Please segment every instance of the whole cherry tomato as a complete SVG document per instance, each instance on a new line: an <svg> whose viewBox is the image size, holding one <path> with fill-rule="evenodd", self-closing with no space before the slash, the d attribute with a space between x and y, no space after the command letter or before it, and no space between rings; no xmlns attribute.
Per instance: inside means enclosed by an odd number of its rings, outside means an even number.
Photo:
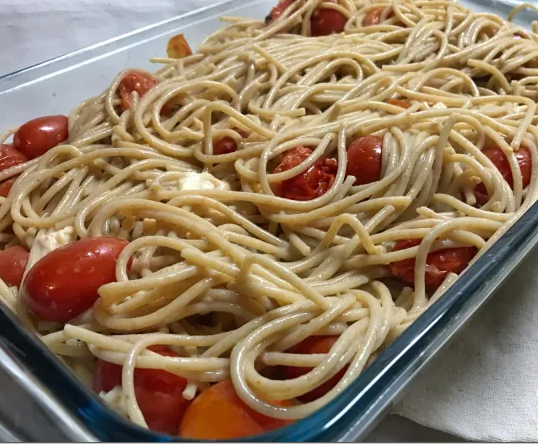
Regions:
<svg viewBox="0 0 538 444"><path fill-rule="evenodd" d="M27 265L29 254L25 249L19 246L13 246L0 251L0 278L9 286L14 286L19 287L22 281L25 269Z"/></svg>
<svg viewBox="0 0 538 444"><path fill-rule="evenodd" d="M382 14L386 7L378 7L371 10L363 19L362 26L366 26L377 25L380 23ZM386 18L388 19L394 16L394 12L393 12L392 8L386 13Z"/></svg>
<svg viewBox="0 0 538 444"><path fill-rule="evenodd" d="M296 176L279 183L274 183L272 187L275 195L289 199L302 201L314 199L322 195L330 189L334 182L337 169L337 163L335 159L318 159L311 167L304 172ZM282 159L281 163L276 167L273 173L278 173L286 171L302 163L312 154L312 150L303 146L299 146L287 152Z"/></svg>
<svg viewBox="0 0 538 444"><path fill-rule="evenodd" d="M213 155L219 155L228 154L236 151L238 147L236 142L233 138L228 136L224 136L216 141L213 147ZM248 138L248 134L244 131L234 127L234 131L238 132L243 138Z"/></svg>
<svg viewBox="0 0 538 444"><path fill-rule="evenodd" d="M353 141L348 148L347 153L347 167L346 172L347 176L353 176L356 178L355 185L361 185L371 183L380 180L381 176L383 138L378 136L365 136Z"/></svg>
<svg viewBox="0 0 538 444"><path fill-rule="evenodd" d="M334 344L338 340L338 336L312 336L307 338L287 351L291 353L302 354L324 354L329 352ZM330 379L314 389L298 398L300 401L305 403L313 401L321 397L335 387L347 370L347 365ZM302 367L284 366L285 379L292 379L297 378L309 372L312 368Z"/></svg>
<svg viewBox="0 0 538 444"><path fill-rule="evenodd" d="M28 159L35 159L68 139L68 117L61 115L54 116L46 116L34 119L22 125L15 133L13 137L13 142L14 148L20 152Z"/></svg>
<svg viewBox="0 0 538 444"><path fill-rule="evenodd" d="M478 251L476 247L459 247L445 249L432 252L427 255L425 278L425 283L427 287L433 290L440 286L449 272L458 274L462 272ZM409 283L414 283L415 258L411 258L395 262L390 265L393 274L403 280ZM398 251L420 245L422 239L407 239L405 240L399 240L395 245L392 251Z"/></svg>
<svg viewBox="0 0 538 444"><path fill-rule="evenodd" d="M161 433L176 434L182 418L191 401L184 398L183 393L187 384L187 379L161 369L148 369L136 368L134 372L134 384L136 400L150 430ZM103 391L108 392L116 386L121 385L122 367L118 365L99 359L95 370L93 386L95 392L99 393ZM163 356L178 357L180 356L168 347L159 345L149 347L149 349Z"/></svg>
<svg viewBox="0 0 538 444"><path fill-rule="evenodd" d="M315 37L328 35L336 33L340 33L344 31L344 28L348 18L340 12L333 9L319 7L313 13L311 19L311 35ZM335 0L324 0L325 2L334 3L339 3Z"/></svg>
<svg viewBox="0 0 538 444"><path fill-rule="evenodd" d="M249 407L239 398L231 381L227 380L213 385L196 397L187 410L184 415L179 428L179 436L188 439L213 439L222 440L253 436L282 427L292 422L268 417L255 411ZM273 405L288 406L292 403L288 401L276 401Z"/></svg>
<svg viewBox="0 0 538 444"><path fill-rule="evenodd" d="M513 188L513 177L509 162L501 148L497 146L490 147L485 147L481 152L488 157L499 171L511 188ZM522 147L515 152L516 159L522 175L522 184L523 188L527 187L530 183L532 170L532 164L530 152L527 147ZM475 187L474 192L478 204L481 205L485 204L489 199L486 187L482 182Z"/></svg>
<svg viewBox="0 0 538 444"><path fill-rule="evenodd" d="M128 243L126 240L109 237L82 239L52 251L44 256L29 270L23 285L23 296L29 309L41 319L53 322L67 322L79 315L91 307L99 297L98 290L101 286L116 281L115 268L117 258Z"/></svg>

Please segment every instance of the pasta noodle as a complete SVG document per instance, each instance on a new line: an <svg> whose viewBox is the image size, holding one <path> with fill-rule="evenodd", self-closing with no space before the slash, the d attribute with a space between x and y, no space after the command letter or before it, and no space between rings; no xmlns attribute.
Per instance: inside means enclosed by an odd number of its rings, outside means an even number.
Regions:
<svg viewBox="0 0 538 444"><path fill-rule="evenodd" d="M166 370L189 380L182 396L190 400L211 383L231 379L239 398L251 408L270 417L288 420L306 417L342 392L372 360L440 297L467 265L477 259L538 198L536 104L538 96L538 36L492 14L474 13L449 0L285 0L266 21L225 16L228 25L206 39L196 53L153 60L161 66L153 75L133 68L119 73L107 90L72 109L68 121L68 140L34 159L0 171L0 182L17 177L7 197L0 198L0 240L4 248L21 246L30 252L25 274L48 252L81 239L111 236L129 241L118 256L114 281L101 286L95 306L65 323L36 318L25 302L24 290L0 281L0 299L89 385L98 359L123 366L121 386L102 393L103 399L140 426L148 426L136 398L134 368ZM380 143L379 178L362 184L358 179L369 168L352 158L350 144L369 136ZM344 32L316 37L320 10L345 17ZM294 351L306 338L337 336L329 352L305 354ZM132 73L156 81L144 94L121 90ZM273 379L267 371L284 365L311 370L293 379ZM334 386L311 402L275 403L300 398L338 376ZM493 145L504 158L507 173L486 153ZM169 345L179 356L162 355L147 348L156 345ZM312 186L295 181L314 171L319 175ZM7 144L18 127L2 133L0 142ZM292 153L300 161L282 167ZM457 266L439 271L445 260ZM430 263L434 254L442 265Z"/></svg>

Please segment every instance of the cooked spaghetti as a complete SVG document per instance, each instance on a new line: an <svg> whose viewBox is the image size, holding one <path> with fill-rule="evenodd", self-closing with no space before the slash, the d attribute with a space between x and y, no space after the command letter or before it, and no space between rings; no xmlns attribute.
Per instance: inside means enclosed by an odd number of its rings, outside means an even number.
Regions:
<svg viewBox="0 0 538 444"><path fill-rule="evenodd" d="M167 58L153 60L163 66L152 74L134 68L119 73L107 90L74 108L67 119L57 116L10 129L2 134L0 233L0 297L43 342L118 411L146 428L193 438L232 438L267 431L314 412L348 387L371 361L442 295L458 276L537 200L537 158L538 36L492 14L474 14L453 1L282 0L263 21L226 16L227 27L208 37L194 55L181 35L170 40ZM204 415L204 395L228 398L229 413ZM172 402L159 409L150 388L152 378L166 382ZM251 423L234 425L233 407L243 409Z"/></svg>

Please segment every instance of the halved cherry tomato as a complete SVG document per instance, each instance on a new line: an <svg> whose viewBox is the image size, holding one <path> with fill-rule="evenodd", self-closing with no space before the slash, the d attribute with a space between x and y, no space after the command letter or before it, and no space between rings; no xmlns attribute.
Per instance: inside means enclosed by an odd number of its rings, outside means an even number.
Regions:
<svg viewBox="0 0 538 444"><path fill-rule="evenodd" d="M216 384L201 393L191 404L184 415L179 428L179 437L191 439L230 439L253 436L282 427L293 421L271 418L257 412L250 408L239 398L231 381L227 380ZM274 401L273 405L288 406L293 405L288 401Z"/></svg>
<svg viewBox="0 0 538 444"><path fill-rule="evenodd" d="M344 31L345 24L347 23L347 17L338 11L333 9L319 7L313 13L311 19L311 35L315 37L328 35L336 33L340 33ZM332 3L338 3L337 0L324 0L325 2Z"/></svg>
<svg viewBox="0 0 538 444"><path fill-rule="evenodd" d="M7 197L16 180L16 178L12 178L5 181L0 184L0 197Z"/></svg>
<svg viewBox="0 0 538 444"><path fill-rule="evenodd" d="M187 384L187 379L161 369L147 369L137 368L134 372L134 383L136 399L149 429L161 433L176 434L182 418L191 401L184 398L183 393ZM93 390L98 393L102 391L108 392L116 386L121 385L122 367L118 365L99 359L94 373ZM159 345L149 347L149 349L163 356L178 357L180 356L168 347Z"/></svg>
<svg viewBox="0 0 538 444"><path fill-rule="evenodd" d="M0 171L3 171L10 168L10 167L18 165L27 161L27 157L21 152L16 149L11 145L4 144L0 146Z"/></svg>
<svg viewBox="0 0 538 444"><path fill-rule="evenodd" d="M109 237L82 239L52 251L39 260L28 272L23 285L23 296L29 309L41 319L53 322L67 322L91 307L99 297L98 290L101 286L116 281L115 268L117 258L128 243L126 240Z"/></svg>
<svg viewBox="0 0 538 444"><path fill-rule="evenodd" d="M409 102L404 100L395 99L391 99L389 102L389 104L407 109L408 108L411 106Z"/></svg>
<svg viewBox="0 0 538 444"><path fill-rule="evenodd" d="M425 283L427 287L433 290L440 286L449 272L458 274L464 270L479 250L475 247L459 247L445 249L432 252L427 255L425 278ZM411 258L392 263L390 266L394 275L409 283L414 283L415 258ZM421 239L408 239L404 240L399 240L395 245L392 251L398 251L416 246L421 243Z"/></svg>
<svg viewBox="0 0 538 444"><path fill-rule="evenodd" d="M238 147L236 141L232 137L226 136L221 138L214 144L213 149L213 155L219 155L228 154L236 151ZM233 129L238 133L244 138L248 138L248 133L238 128Z"/></svg>
<svg viewBox="0 0 538 444"><path fill-rule="evenodd" d="M485 147L481 152L488 157L496 167L510 187L513 188L513 175L507 158L501 148L496 146L491 147ZM516 159L522 175L522 184L523 188L527 187L530 183L532 170L532 164L530 152L527 147L522 147L515 152ZM489 199L486 187L482 182L475 187L474 192L478 205L484 205Z"/></svg>
<svg viewBox="0 0 538 444"><path fill-rule="evenodd" d="M34 119L22 125L15 133L13 137L13 142L14 148L20 152L28 159L33 159L40 156L68 139L68 117L61 115L47 116Z"/></svg>
<svg viewBox="0 0 538 444"><path fill-rule="evenodd" d="M346 175L356 177L355 185L361 185L371 183L380 180L381 176L383 138L378 136L364 136L352 142L348 148L347 153L347 164Z"/></svg>
<svg viewBox="0 0 538 444"><path fill-rule="evenodd" d="M337 163L335 159L318 159L309 169L299 175L286 180L280 183L273 184L273 192L278 196L293 200L305 201L319 197L329 190L334 182L337 169ZM273 173L278 173L286 171L302 163L312 154L312 150L303 146L299 146L287 152L282 159L281 163L276 167Z"/></svg>
<svg viewBox="0 0 538 444"><path fill-rule="evenodd" d="M323 354L328 353L337 340L338 336L312 336L307 338L287 351L291 353L302 354ZM298 398L300 401L305 403L313 401L321 397L335 387L339 381L344 375L347 369L347 365L330 379L316 388ZM309 372L312 368L300 367L284 366L285 379L292 379L297 378Z"/></svg>
<svg viewBox="0 0 538 444"><path fill-rule="evenodd" d="M378 7L371 10L363 19L362 26L367 26L376 25L380 23L382 14L386 7ZM394 16L394 12L393 12L392 8L386 13L386 20Z"/></svg>
<svg viewBox="0 0 538 444"><path fill-rule="evenodd" d="M266 24L268 24L275 20L282 15L282 14L290 5L296 1L297 0L280 0L278 4L274 7L272 9L265 19Z"/></svg>
<svg viewBox="0 0 538 444"><path fill-rule="evenodd" d="M13 246L0 251L0 278L9 286L14 286L19 287L22 281L25 269L27 265L29 254L25 249L19 246Z"/></svg>

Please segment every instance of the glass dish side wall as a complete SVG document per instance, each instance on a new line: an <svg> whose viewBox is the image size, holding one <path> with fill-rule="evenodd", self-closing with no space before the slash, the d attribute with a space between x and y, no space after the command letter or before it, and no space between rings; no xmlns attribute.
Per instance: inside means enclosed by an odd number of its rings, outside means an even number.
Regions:
<svg viewBox="0 0 538 444"><path fill-rule="evenodd" d="M537 219L538 206L534 205L491 249L458 280L454 286L397 340L340 396L315 414L283 429L261 436L257 440L272 441L349 441L364 437L418 371L486 301L500 284L538 241ZM222 15L240 15L262 19L276 0L234 0L165 22L0 78L0 113L3 127L8 127L43 114L63 113L91 95L100 93L120 70L130 66L152 69L148 57L163 55L168 38L182 31L195 48L209 34L223 26L218 17ZM9 353L36 385L32 396L45 396L42 400L52 412L66 418L65 433L74 440L92 440L91 433L82 439L81 431L70 428L82 424L101 441L169 441L173 438L143 430L118 415L103 404L72 375L39 340L25 330L5 307L0 306L0 337L4 339L0 347ZM465 0L463 4L478 10L492 12L492 2ZM510 8L499 2L494 4L501 15L506 16ZM522 14L518 20L529 24L529 14Z"/></svg>

